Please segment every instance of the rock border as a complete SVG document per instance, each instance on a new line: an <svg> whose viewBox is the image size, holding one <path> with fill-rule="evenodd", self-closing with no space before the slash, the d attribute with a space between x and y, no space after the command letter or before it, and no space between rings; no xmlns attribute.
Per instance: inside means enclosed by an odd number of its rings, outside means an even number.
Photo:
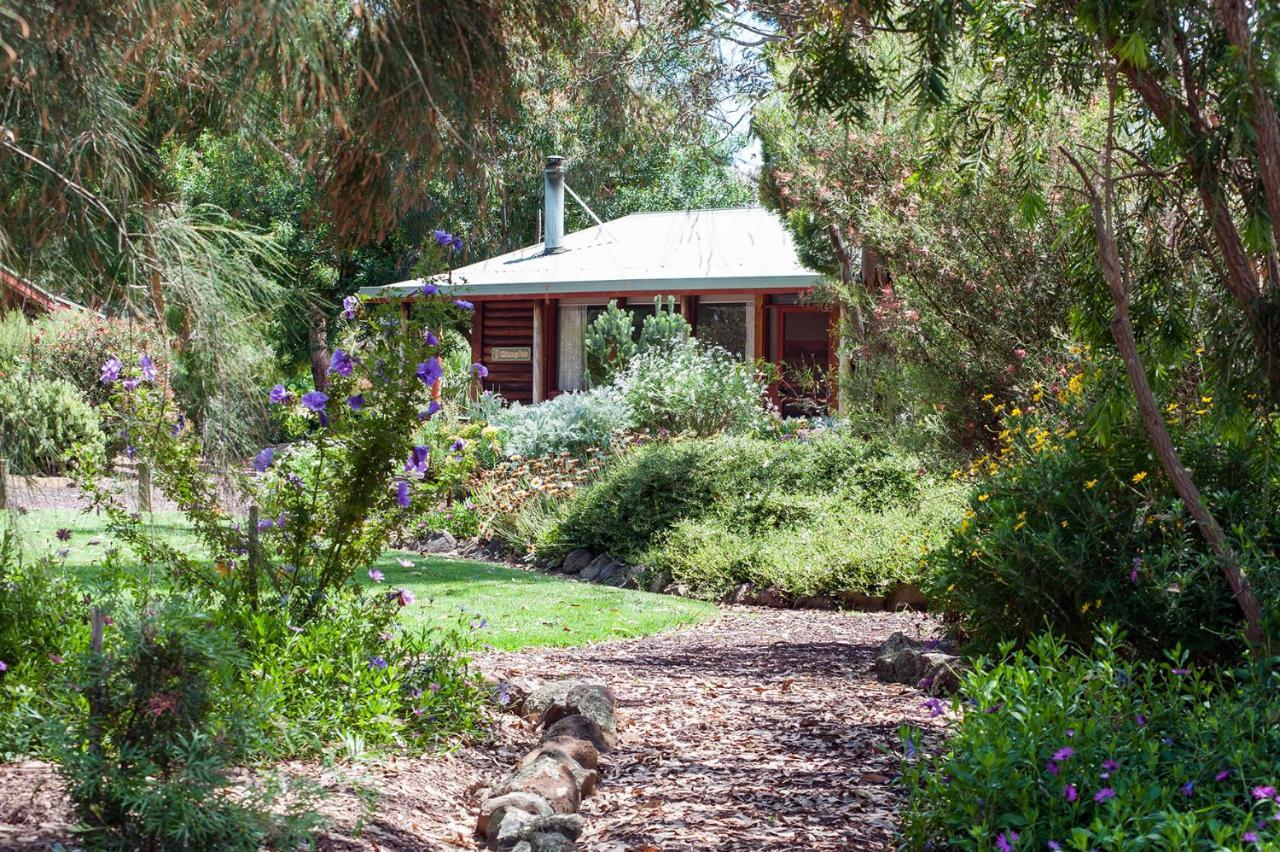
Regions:
<svg viewBox="0 0 1280 852"><path fill-rule="evenodd" d="M775 585L759 589L749 583L742 583L721 598L719 602L786 609L853 610L866 612L907 610L928 611L928 601L920 587L911 583L899 583L887 595L879 596L855 592L843 592L836 595L798 596L788 595ZM568 553L559 563L545 563L540 569L585 581L623 588L642 589L650 592L689 597L690 589L673 581L666 572L654 572L647 566L630 564L606 554L598 554L588 548L578 548Z"/></svg>
<svg viewBox="0 0 1280 852"><path fill-rule="evenodd" d="M617 747L616 696L605 684L576 678L551 682L525 696L518 709L519 714L543 728L539 744L526 753L480 807L476 830L490 849L514 852L573 852L584 827L583 819L578 813L582 800L594 793L600 775L599 755Z"/></svg>

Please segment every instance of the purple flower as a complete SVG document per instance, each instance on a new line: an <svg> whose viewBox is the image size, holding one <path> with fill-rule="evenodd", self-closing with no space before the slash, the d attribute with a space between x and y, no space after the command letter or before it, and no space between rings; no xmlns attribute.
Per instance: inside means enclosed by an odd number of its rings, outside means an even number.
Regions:
<svg viewBox="0 0 1280 852"><path fill-rule="evenodd" d="M1047 848L1053 852L1060 852L1062 848L1061 844L1054 840L1050 840L1047 844Z"/></svg>
<svg viewBox="0 0 1280 852"><path fill-rule="evenodd" d="M260 531L270 530L276 526L275 519L267 518L258 521L257 528Z"/></svg>
<svg viewBox="0 0 1280 852"><path fill-rule="evenodd" d="M418 421L424 421L428 420L442 409L441 404L437 401L433 400L429 405L427 409L418 413Z"/></svg>
<svg viewBox="0 0 1280 852"><path fill-rule="evenodd" d="M1012 852L1014 848L1014 844L1018 841L1019 835L1010 829L1008 832L1001 832L996 839L995 846L1001 852Z"/></svg>
<svg viewBox="0 0 1280 852"><path fill-rule="evenodd" d="M462 451L465 447L465 443L463 439L459 438L452 443L450 448L452 452L458 452Z"/></svg>
<svg viewBox="0 0 1280 852"><path fill-rule="evenodd" d="M410 506L409 485L407 481L402 480L397 483L397 503L402 508L407 508Z"/></svg>
<svg viewBox="0 0 1280 852"><path fill-rule="evenodd" d="M1222 769L1216 773L1215 777L1215 781L1220 782L1225 780L1229 778L1232 774L1231 770L1227 769Z"/></svg>
<svg viewBox="0 0 1280 852"><path fill-rule="evenodd" d="M489 373L488 368L479 363L473 363L470 369L475 376L482 379L487 377Z"/></svg>
<svg viewBox="0 0 1280 852"><path fill-rule="evenodd" d="M435 229L433 232L433 237L439 247L444 247L451 245L453 238L447 231L440 229Z"/></svg>
<svg viewBox="0 0 1280 852"><path fill-rule="evenodd" d="M381 670L387 668L388 664L384 658L380 656L374 656L369 663L369 668Z"/></svg>
<svg viewBox="0 0 1280 852"><path fill-rule="evenodd" d="M1060 766L1055 762L1051 760L1046 763L1046 772L1051 775L1056 776L1060 773Z"/></svg>
<svg viewBox="0 0 1280 852"><path fill-rule="evenodd" d="M1067 729L1065 733L1068 738L1073 738L1075 735L1075 729Z"/></svg>
<svg viewBox="0 0 1280 852"><path fill-rule="evenodd" d="M370 569L368 572L368 576L375 582L382 582L384 579L384 575L379 569Z"/></svg>
<svg viewBox="0 0 1280 852"><path fill-rule="evenodd" d="M1074 803L1078 797L1078 790L1074 784L1069 783L1064 786L1063 794L1067 801Z"/></svg>
<svg viewBox="0 0 1280 852"><path fill-rule="evenodd" d="M359 299L353 295L349 295L342 299L343 310L341 315L348 320L354 319L359 309L360 305Z"/></svg>
<svg viewBox="0 0 1280 852"><path fill-rule="evenodd" d="M112 384L118 380L123 365L119 359L113 356L102 364L101 369L100 381L105 384Z"/></svg>
<svg viewBox="0 0 1280 852"><path fill-rule="evenodd" d="M1053 760L1059 762L1063 762L1071 758L1074 754L1074 750L1070 746L1061 748L1054 753Z"/></svg>
<svg viewBox="0 0 1280 852"><path fill-rule="evenodd" d="M1113 759L1106 759L1102 764L1102 768L1108 771L1112 771L1118 768L1118 763Z"/></svg>
<svg viewBox="0 0 1280 852"><path fill-rule="evenodd" d="M433 385L444 376L439 357L431 356L424 362L419 363L416 373L417 377L428 387Z"/></svg>
<svg viewBox="0 0 1280 852"><path fill-rule="evenodd" d="M1115 797L1116 793L1113 788L1106 787L1099 790L1093 797L1095 802L1100 803L1104 802Z"/></svg>
<svg viewBox="0 0 1280 852"><path fill-rule="evenodd" d="M140 363L142 378L149 382L154 382L157 377L157 372L152 361L148 355L144 354L140 358Z"/></svg>
<svg viewBox="0 0 1280 852"><path fill-rule="evenodd" d="M1184 796L1188 797L1192 796L1194 792L1194 781L1189 780L1179 787L1181 792Z"/></svg>
<svg viewBox="0 0 1280 852"><path fill-rule="evenodd" d="M459 308L468 311L473 310L474 306L473 302L461 299L456 299L452 302Z"/></svg>
<svg viewBox="0 0 1280 852"><path fill-rule="evenodd" d="M439 288L435 285L428 282L424 282L419 289L420 296L432 296L438 294Z"/></svg>
<svg viewBox="0 0 1280 852"><path fill-rule="evenodd" d="M182 432L185 426L185 415L179 414L174 424L172 425L170 430L172 435L176 437L178 435Z"/></svg>
<svg viewBox="0 0 1280 852"><path fill-rule="evenodd" d="M1136 722L1138 726L1145 726L1147 723L1147 717L1143 714L1139 713L1136 717Z"/></svg>
<svg viewBox="0 0 1280 852"><path fill-rule="evenodd" d="M332 355L329 367L331 371L345 377L351 376L354 370L354 362L348 353L341 349L335 349Z"/></svg>
<svg viewBox="0 0 1280 852"><path fill-rule="evenodd" d="M122 385L126 391L133 391L144 381L140 378L131 378L123 381Z"/></svg>
<svg viewBox="0 0 1280 852"><path fill-rule="evenodd" d="M1259 800L1276 798L1277 792L1276 787L1268 785L1269 786L1255 786L1251 791L1253 798Z"/></svg>
<svg viewBox="0 0 1280 852"><path fill-rule="evenodd" d="M58 528L55 534L57 539L65 542L70 541L72 534L70 530L66 528Z"/></svg>
<svg viewBox="0 0 1280 852"><path fill-rule="evenodd" d="M329 400L328 395L320 391L313 390L303 395L301 399L302 404L305 408L314 413L323 413L326 405Z"/></svg>
<svg viewBox="0 0 1280 852"><path fill-rule="evenodd" d="M276 405L285 402L288 398L288 392L283 384L277 384L270 390L268 399L270 404Z"/></svg>
<svg viewBox="0 0 1280 852"><path fill-rule="evenodd" d="M424 330L423 337L425 343L429 346L439 346L439 338L429 330Z"/></svg>
<svg viewBox="0 0 1280 852"><path fill-rule="evenodd" d="M263 473L269 468L273 461L274 455L274 451L271 447L267 447L255 456L253 462L254 469L259 473Z"/></svg>
<svg viewBox="0 0 1280 852"><path fill-rule="evenodd" d="M463 247L463 242L459 236L454 235L451 242L451 247L454 252L461 252Z"/></svg>
<svg viewBox="0 0 1280 852"><path fill-rule="evenodd" d="M935 697L932 697L921 704L930 711L930 717L935 717L942 716L945 712L945 706L941 700Z"/></svg>
<svg viewBox="0 0 1280 852"><path fill-rule="evenodd" d="M137 448L132 445L127 445L125 449L125 453L128 459L133 459L137 456Z"/></svg>
<svg viewBox="0 0 1280 852"><path fill-rule="evenodd" d="M401 588L395 593L395 597L400 607L405 607L415 602L415 597L410 590Z"/></svg>
<svg viewBox="0 0 1280 852"><path fill-rule="evenodd" d="M1181 676L1188 675L1191 671L1187 668L1180 667L1171 669L1171 673L1175 675Z"/></svg>
<svg viewBox="0 0 1280 852"><path fill-rule="evenodd" d="M0 672L7 671L8 667L7 663L3 660L0 660Z"/></svg>
<svg viewBox="0 0 1280 852"><path fill-rule="evenodd" d="M1256 831L1247 831L1242 836L1242 841L1246 843L1260 843L1260 838Z"/></svg>
<svg viewBox="0 0 1280 852"><path fill-rule="evenodd" d="M1138 556L1135 556L1132 561L1132 569L1130 575L1130 581L1135 584L1138 582L1139 572L1142 562L1142 557Z"/></svg>
<svg viewBox="0 0 1280 852"><path fill-rule="evenodd" d="M405 472L414 473L426 473L430 450L428 446L416 445L412 449L409 457L404 467Z"/></svg>
<svg viewBox="0 0 1280 852"><path fill-rule="evenodd" d="M362 394L357 394L348 397L346 402L353 411L360 411L365 404L365 400Z"/></svg>

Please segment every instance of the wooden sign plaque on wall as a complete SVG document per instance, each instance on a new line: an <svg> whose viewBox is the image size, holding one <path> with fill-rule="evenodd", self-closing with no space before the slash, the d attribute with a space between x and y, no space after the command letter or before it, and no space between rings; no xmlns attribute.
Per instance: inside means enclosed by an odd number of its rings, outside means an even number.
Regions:
<svg viewBox="0 0 1280 852"><path fill-rule="evenodd" d="M528 362L532 360L532 352L531 347L493 347L491 350L490 362Z"/></svg>

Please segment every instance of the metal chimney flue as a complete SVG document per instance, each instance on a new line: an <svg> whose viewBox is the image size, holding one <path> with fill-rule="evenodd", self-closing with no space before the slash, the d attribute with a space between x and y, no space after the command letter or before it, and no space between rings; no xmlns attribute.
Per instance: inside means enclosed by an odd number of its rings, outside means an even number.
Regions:
<svg viewBox="0 0 1280 852"><path fill-rule="evenodd" d="M544 172L544 214L543 218L544 238L544 253L551 254L567 251L563 244L565 199L564 156L549 155L546 160L546 166Z"/></svg>

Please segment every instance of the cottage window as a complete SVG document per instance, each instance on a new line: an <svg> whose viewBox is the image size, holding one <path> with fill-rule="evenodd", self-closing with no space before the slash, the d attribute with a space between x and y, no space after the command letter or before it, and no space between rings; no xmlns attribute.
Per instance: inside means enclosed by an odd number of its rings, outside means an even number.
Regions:
<svg viewBox="0 0 1280 852"><path fill-rule="evenodd" d="M753 334L752 312L746 302L720 302L704 298L699 300L697 308L696 337L705 344L720 347L745 360L749 358L753 348L751 339Z"/></svg>

